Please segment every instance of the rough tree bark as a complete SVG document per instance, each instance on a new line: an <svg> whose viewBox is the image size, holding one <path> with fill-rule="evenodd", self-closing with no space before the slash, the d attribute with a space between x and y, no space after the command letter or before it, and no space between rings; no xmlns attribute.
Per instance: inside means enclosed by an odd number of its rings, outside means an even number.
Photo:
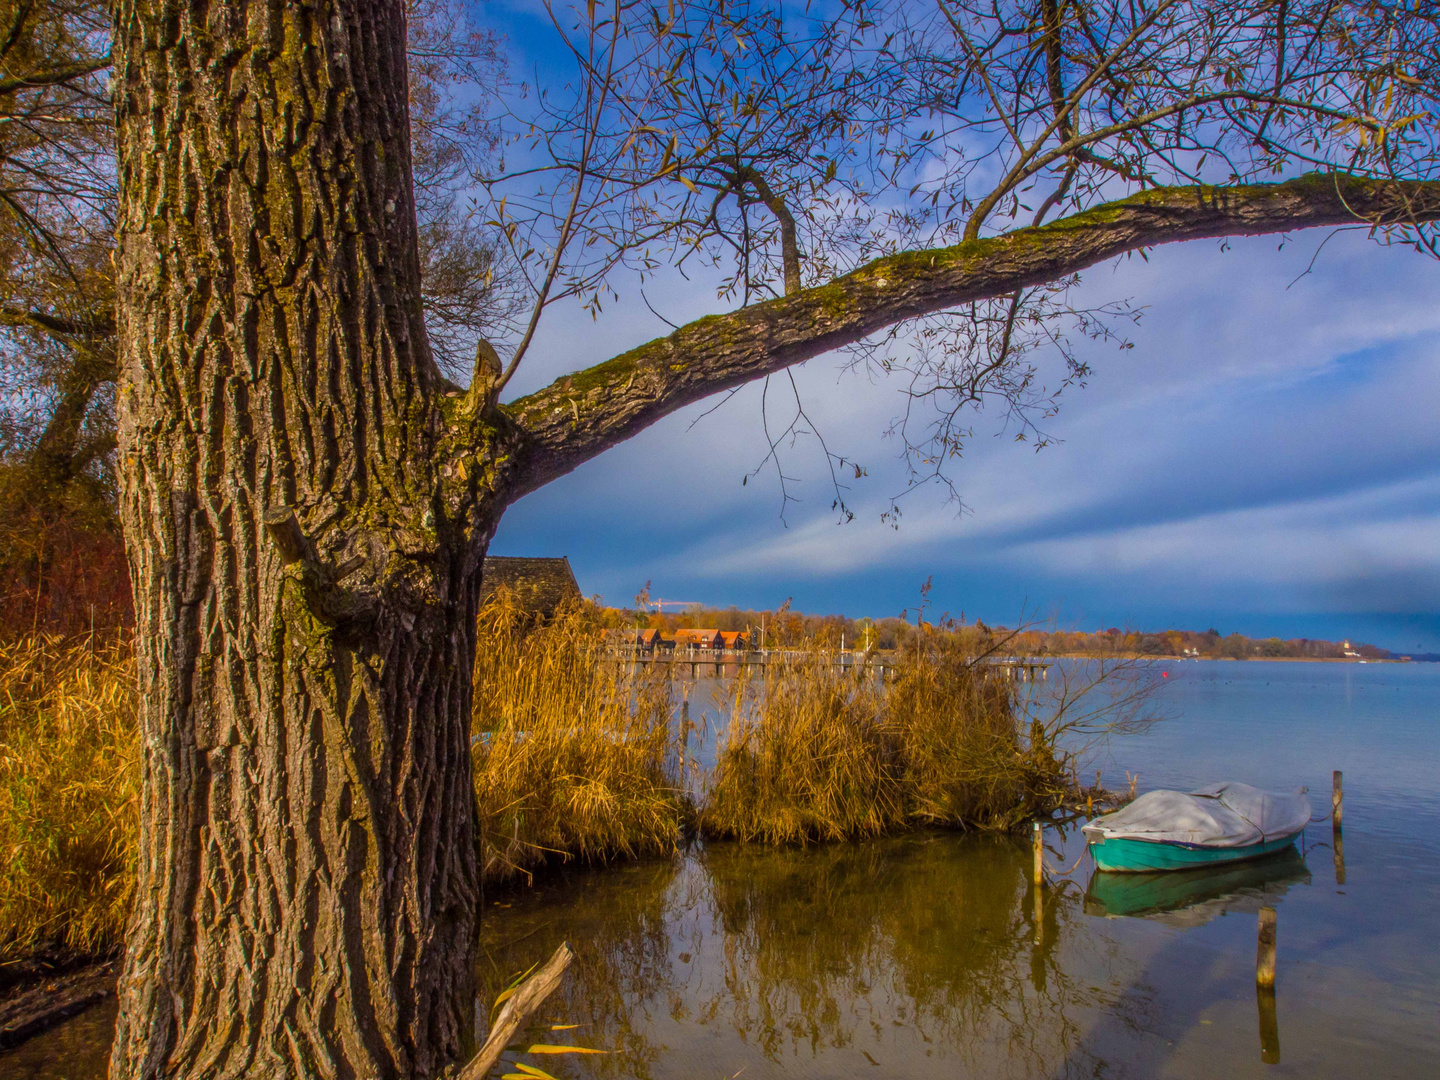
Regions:
<svg viewBox="0 0 1440 1080"><path fill-rule="evenodd" d="M433 365L422 321L410 170L403 0L316 0L310 3L118 0L115 10L117 133L120 174L118 403L122 503L136 604L144 754L138 899L122 978L112 1077L433 1077L473 1049L477 867L468 735L476 605L483 554L505 505L686 403L861 337L896 319L1062 275L1133 247L1198 236L1281 231L1405 212L1433 218L1440 204L1434 185L1376 185L1335 177L1272 187L1164 191L1007 237L885 259L832 284L690 326L503 409L490 402L487 377L462 394Z"/></svg>
<svg viewBox="0 0 1440 1080"><path fill-rule="evenodd" d="M478 881L468 736L478 570L501 505L506 424L482 418L438 376L422 325L410 165L403 0L221 3L121 0L116 9L118 155L122 190L118 241L121 497L136 605L144 754L137 908L130 933L111 1070L112 1077L430 1077L472 1049ZM457 441L467 447L464 467L447 466Z"/></svg>

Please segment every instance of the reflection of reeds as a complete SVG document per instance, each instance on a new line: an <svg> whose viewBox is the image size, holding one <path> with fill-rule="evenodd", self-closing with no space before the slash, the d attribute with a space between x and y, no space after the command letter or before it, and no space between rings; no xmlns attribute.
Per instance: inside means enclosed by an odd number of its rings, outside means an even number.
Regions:
<svg viewBox="0 0 1440 1080"><path fill-rule="evenodd" d="M41 946L57 946L83 952L107 951L119 943L133 892L135 817L139 757L133 672L128 649L117 645L89 648L37 637L0 646L0 858L6 866L0 877L0 961L19 956Z"/></svg>
<svg viewBox="0 0 1440 1080"><path fill-rule="evenodd" d="M577 961L545 1020L585 1023L576 1035L611 1055L573 1063L569 1076L601 1078L694 1075L698 1052L717 1077L754 1071L757 1053L776 1067L761 1072L849 1074L867 1050L899 1076L940 1072L993 1076L1063 1075L1071 1059L1093 1066L1083 1047L1087 1008L1108 1014L1116 988L1131 979L1110 977L1111 957L1097 954L1073 893L1047 894L1043 934L1031 923L1026 851L1007 838L915 832L863 843L775 849L734 843L702 843L680 859L631 867L624 873L564 873L507 909L487 909L481 972L486 990L503 985L504 975L541 960L563 939L576 945Z"/></svg>
<svg viewBox="0 0 1440 1080"><path fill-rule="evenodd" d="M574 1031L575 1041L610 1050L608 1055L570 1063L562 1076L624 1077L645 1080L661 1050L648 1037L652 1001L662 1010L670 996L673 955L685 947L666 918L676 900L677 871L692 869L687 860L649 860L600 874L586 869L560 871L510 906L487 908L482 923L478 973L481 1000L491 1000L514 974L544 960L562 940L570 943L577 957L564 983L537 1018L541 1026L549 1022L581 1025Z"/></svg>
<svg viewBox="0 0 1440 1080"><path fill-rule="evenodd" d="M701 827L710 835L779 844L868 836L915 824L1004 829L1059 805L1072 791L1063 756L1056 753L1053 732L1042 722L1024 723L1012 680L961 646L953 635L929 634L897 660L888 686L867 674L842 672L833 653L813 649L774 660L731 698L727 730L701 813Z"/></svg>
<svg viewBox="0 0 1440 1080"><path fill-rule="evenodd" d="M580 603L563 608L542 625L533 622L503 589L480 614L474 721L475 788L482 830L484 869L488 876L503 878L523 872L555 854L590 860L672 851L680 835L683 811L669 681L657 670L632 671L621 664L603 663L599 626L592 607Z"/></svg>

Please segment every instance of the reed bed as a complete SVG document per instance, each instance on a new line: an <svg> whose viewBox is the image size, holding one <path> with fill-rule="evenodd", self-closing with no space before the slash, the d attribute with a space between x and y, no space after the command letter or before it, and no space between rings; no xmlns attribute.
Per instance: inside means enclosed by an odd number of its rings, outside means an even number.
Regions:
<svg viewBox="0 0 1440 1080"><path fill-rule="evenodd" d="M706 835L778 845L859 838L921 825L1002 830L1059 806L1076 792L1067 756L1056 751L1056 729L1036 720L1028 722L1014 683L951 635L928 633L907 650L885 685L865 666L842 672L835 653L819 649L798 651L767 665L760 676L742 680L727 700L723 742L700 809L700 827Z"/></svg>
<svg viewBox="0 0 1440 1080"><path fill-rule="evenodd" d="M922 826L1005 829L1083 796L1074 777L1074 741L1142 724L1143 680L1116 680L1108 668L1057 689L1059 704L1043 722L1017 689L953 635L925 634L883 683L869 671L841 672L836 655L813 642L758 675L726 683L724 740L696 807L685 792L684 721L678 720L674 688L664 667L632 667L605 654L598 611L578 603L539 623L503 592L479 615L472 748L483 876L490 881L527 877L542 863L567 858L595 861L672 852L686 829L774 845L851 839ZM133 891L139 759L133 662L127 641L95 646L36 636L0 647L0 964L43 948L96 954L119 946Z"/></svg>
<svg viewBox="0 0 1440 1080"><path fill-rule="evenodd" d="M595 608L582 602L564 607L545 623L531 621L512 597L501 590L479 616L474 717L475 788L481 828L483 869L487 877L503 879L525 874L546 860L575 857L589 862L674 851L688 810L682 795L679 731L669 679L657 669L638 670L606 658Z"/></svg>
<svg viewBox="0 0 1440 1080"><path fill-rule="evenodd" d="M893 831L905 822L905 804L899 748L886 721L883 689L874 681L840 673L833 652L815 650L767 665L760 676L739 678L729 700L726 728L699 815L700 826L705 835L774 844L847 839Z"/></svg>
<svg viewBox="0 0 1440 1080"><path fill-rule="evenodd" d="M109 952L120 943L133 892L139 757L133 665L127 642L91 647L40 637L0 645L0 862L0 963L50 948L89 954Z"/></svg>

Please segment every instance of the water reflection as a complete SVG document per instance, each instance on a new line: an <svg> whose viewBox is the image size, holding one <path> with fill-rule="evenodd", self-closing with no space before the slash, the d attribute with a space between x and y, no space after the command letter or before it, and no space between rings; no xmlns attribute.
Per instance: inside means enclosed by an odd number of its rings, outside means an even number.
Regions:
<svg viewBox="0 0 1440 1080"><path fill-rule="evenodd" d="M1271 856L1211 870L1198 869L1152 873L1119 873L1097 870L1092 873L1085 896L1084 909L1087 914L1108 917L1137 917L1153 919L1181 929L1199 927L1226 913L1257 913L1260 908L1283 897L1293 883L1310 884L1310 869L1293 846Z"/></svg>
<svg viewBox="0 0 1440 1080"><path fill-rule="evenodd" d="M1128 917L1148 919L1186 930L1204 926L1221 914L1257 913L1273 908L1294 884L1309 884L1312 877L1300 853L1292 846L1270 857L1211 870L1193 870L1141 874L1094 871L1083 902L1086 914L1113 918ZM1267 985L1257 976L1256 991L1261 1060L1265 1064L1280 1063L1279 1030L1273 974L1274 952L1272 935L1269 950L1271 980ZM1264 955L1257 959L1257 966L1265 965ZM1261 952L1266 952L1262 935Z"/></svg>
<svg viewBox="0 0 1440 1080"><path fill-rule="evenodd" d="M697 848L677 863L573 878L544 887L520 910L491 920L484 933L487 993L494 994L508 974L541 959L563 938L578 951L572 977L549 1009L545 1022L583 1023L577 1040L615 1053L569 1066L583 1075L652 1077L704 1075L728 1076L745 1067L760 1075L829 1075L878 1065L915 1076L944 1062L965 1072L1015 1076L1049 1075L1076 1065L1093 1010L1114 1007L1131 975L1113 941L1075 929L1082 916L1078 896L1049 892L1034 906L1025 850L1007 839L913 836L863 844L773 852L726 844Z"/></svg>
<svg viewBox="0 0 1440 1080"><path fill-rule="evenodd" d="M44 1032L13 1049L0 1054L0 1075L7 1080L103 1080L106 1074L117 1009L116 1000L112 997L59 1026Z"/></svg>
<svg viewBox="0 0 1440 1080"><path fill-rule="evenodd" d="M1280 1049L1275 987L1257 985L1256 990L1262 1063L1268 1064L1278 1064L1280 1060Z"/></svg>

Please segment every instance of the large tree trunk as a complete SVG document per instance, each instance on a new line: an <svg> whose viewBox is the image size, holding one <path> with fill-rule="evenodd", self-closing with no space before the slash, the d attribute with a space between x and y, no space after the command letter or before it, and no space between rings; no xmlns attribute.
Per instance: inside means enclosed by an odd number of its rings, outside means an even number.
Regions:
<svg viewBox="0 0 1440 1080"><path fill-rule="evenodd" d="M121 985L112 1077L431 1077L472 1047L478 879L469 740L475 609L483 552L500 511L495 468L455 469L447 447L495 442L470 402L439 379L421 323L409 146L402 0L222 3L121 0L116 10L118 144L122 194L118 259L122 505L136 599L144 761L137 905Z"/></svg>

